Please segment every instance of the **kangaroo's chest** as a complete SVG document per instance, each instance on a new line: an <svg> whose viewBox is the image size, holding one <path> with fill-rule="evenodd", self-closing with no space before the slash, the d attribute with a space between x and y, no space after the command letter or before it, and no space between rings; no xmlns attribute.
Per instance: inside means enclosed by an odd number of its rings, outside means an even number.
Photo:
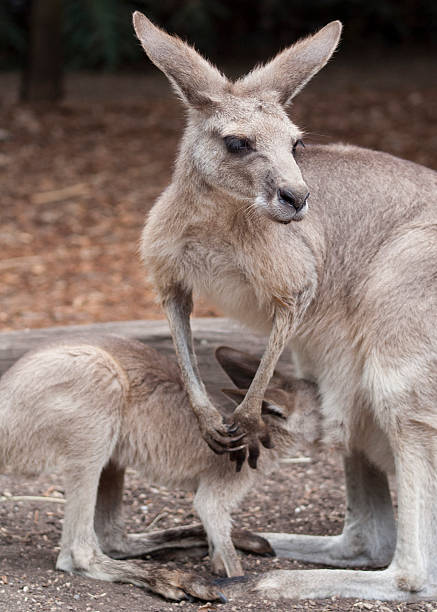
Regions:
<svg viewBox="0 0 437 612"><path fill-rule="evenodd" d="M242 256L231 244L221 243L216 245L208 241L204 242L189 243L184 246L184 258L186 274L195 294L203 297L212 303L226 315L237 320L262 333L268 333L270 329L270 318L269 309L264 296L253 281Z"/></svg>

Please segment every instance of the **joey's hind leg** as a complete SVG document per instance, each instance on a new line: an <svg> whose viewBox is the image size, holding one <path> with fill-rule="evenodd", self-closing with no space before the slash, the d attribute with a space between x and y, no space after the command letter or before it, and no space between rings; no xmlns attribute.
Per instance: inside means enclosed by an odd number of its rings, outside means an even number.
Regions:
<svg viewBox="0 0 437 612"><path fill-rule="evenodd" d="M99 470L90 465L84 469L74 469L67 475L65 485L67 498L60 552L57 561L57 569L81 574L88 577L109 581L130 583L147 589L173 600L185 599L187 595L206 600L220 600L221 596L216 587L194 574L177 570L170 570L149 564L144 566L131 562L115 560L104 554L101 549L94 528L94 517L99 479Z"/></svg>
<svg viewBox="0 0 437 612"><path fill-rule="evenodd" d="M158 551L168 549L206 546L206 538L205 533L201 525L186 526L139 534L126 534L122 511L122 502L125 470L110 462L105 467L102 471L99 483L94 523L99 543L103 551L113 558L120 559L139 557Z"/></svg>
<svg viewBox="0 0 437 612"><path fill-rule="evenodd" d="M196 549L202 557L202 550L208 546L208 539L204 528L200 523L183 526L166 529L127 535L122 548L115 549L111 546L106 552L114 558L127 558L140 557L148 554L166 551L163 558L181 557L174 549ZM235 548L252 554L264 556L274 556L274 551L266 539L249 531L240 529L232 529L231 536Z"/></svg>
<svg viewBox="0 0 437 612"><path fill-rule="evenodd" d="M127 545L127 541L122 510L122 503L124 484L125 469L118 466L110 461L103 469L100 476L98 487L94 521L94 525L100 546L105 553L120 552L124 551Z"/></svg>
<svg viewBox="0 0 437 612"><path fill-rule="evenodd" d="M232 542L231 533L232 526L230 513L230 509L226 508L224 504L219 502L220 496L212 494L209 488L201 484L196 494L194 502L194 506L203 524L207 536L210 560L213 572L222 575L226 575L230 577L242 576L244 574L239 557Z"/></svg>
<svg viewBox="0 0 437 612"><path fill-rule="evenodd" d="M344 528L342 534L335 536L311 536L275 533L266 533L262 534L270 543L277 556L338 567L383 567L389 564L392 558L396 543L396 530L390 493L386 475L369 463L361 453L355 452L344 459L346 486L347 504Z"/></svg>
<svg viewBox="0 0 437 612"><path fill-rule="evenodd" d="M103 552L116 559L123 559L139 557L155 552L176 549L200 548L207 546L207 537L202 524L196 524L136 534L126 534L122 511L122 503L124 479L124 469L110 462L103 469L100 477L94 523L98 540ZM247 552L263 555L274 555L273 551L267 540L256 534L243 530L233 530L231 539L236 547Z"/></svg>

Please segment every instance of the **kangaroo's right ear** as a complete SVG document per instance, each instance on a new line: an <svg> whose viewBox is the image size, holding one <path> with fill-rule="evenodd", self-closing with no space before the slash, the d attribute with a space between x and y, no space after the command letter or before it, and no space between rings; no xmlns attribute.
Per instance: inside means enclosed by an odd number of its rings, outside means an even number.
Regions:
<svg viewBox="0 0 437 612"><path fill-rule="evenodd" d="M171 36L153 24L146 16L136 10L133 15L133 22L135 31L146 53L150 59L168 78L184 102L193 107L202 108L215 102L214 96L220 95L228 83L227 79L218 70L202 57L191 47L176 37Z"/></svg>

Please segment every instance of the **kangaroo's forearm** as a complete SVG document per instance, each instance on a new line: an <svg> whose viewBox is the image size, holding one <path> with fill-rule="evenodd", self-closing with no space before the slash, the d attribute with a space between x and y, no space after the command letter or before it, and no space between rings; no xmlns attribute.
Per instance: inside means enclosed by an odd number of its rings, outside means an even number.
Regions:
<svg viewBox="0 0 437 612"><path fill-rule="evenodd" d="M205 387L200 376L198 368L197 359L194 350L190 322L190 317L192 310L192 294L179 287L175 287L170 296L165 299L163 305L167 317L175 348L184 384L194 411L197 413L202 406L206 406L210 404Z"/></svg>
<svg viewBox="0 0 437 612"><path fill-rule="evenodd" d="M258 368L244 400L244 405L249 414L257 413L261 414L261 403L269 383L272 377L276 365L290 337L293 327L293 313L288 309L277 308L274 315L272 328L267 345Z"/></svg>

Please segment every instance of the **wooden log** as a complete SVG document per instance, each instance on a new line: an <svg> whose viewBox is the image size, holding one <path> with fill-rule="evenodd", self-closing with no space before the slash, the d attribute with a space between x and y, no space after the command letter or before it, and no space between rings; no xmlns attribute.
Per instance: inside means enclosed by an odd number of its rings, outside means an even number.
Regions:
<svg viewBox="0 0 437 612"><path fill-rule="evenodd" d="M14 362L30 349L36 348L39 344L69 335L79 334L83 337L92 334L113 333L137 339L168 355L174 355L173 345L168 326L166 321L126 321L124 322L98 323L90 325L68 326L26 330L0 333L0 375L6 371ZM230 386L229 380L221 370L214 358L214 350L219 346L225 344L241 350L261 355L264 349L266 338L254 335L233 321L223 318L192 318L192 325L195 348L202 377L210 394L218 406L224 406L228 403L219 389ZM284 369L289 361L290 355L286 352L282 358Z"/></svg>

